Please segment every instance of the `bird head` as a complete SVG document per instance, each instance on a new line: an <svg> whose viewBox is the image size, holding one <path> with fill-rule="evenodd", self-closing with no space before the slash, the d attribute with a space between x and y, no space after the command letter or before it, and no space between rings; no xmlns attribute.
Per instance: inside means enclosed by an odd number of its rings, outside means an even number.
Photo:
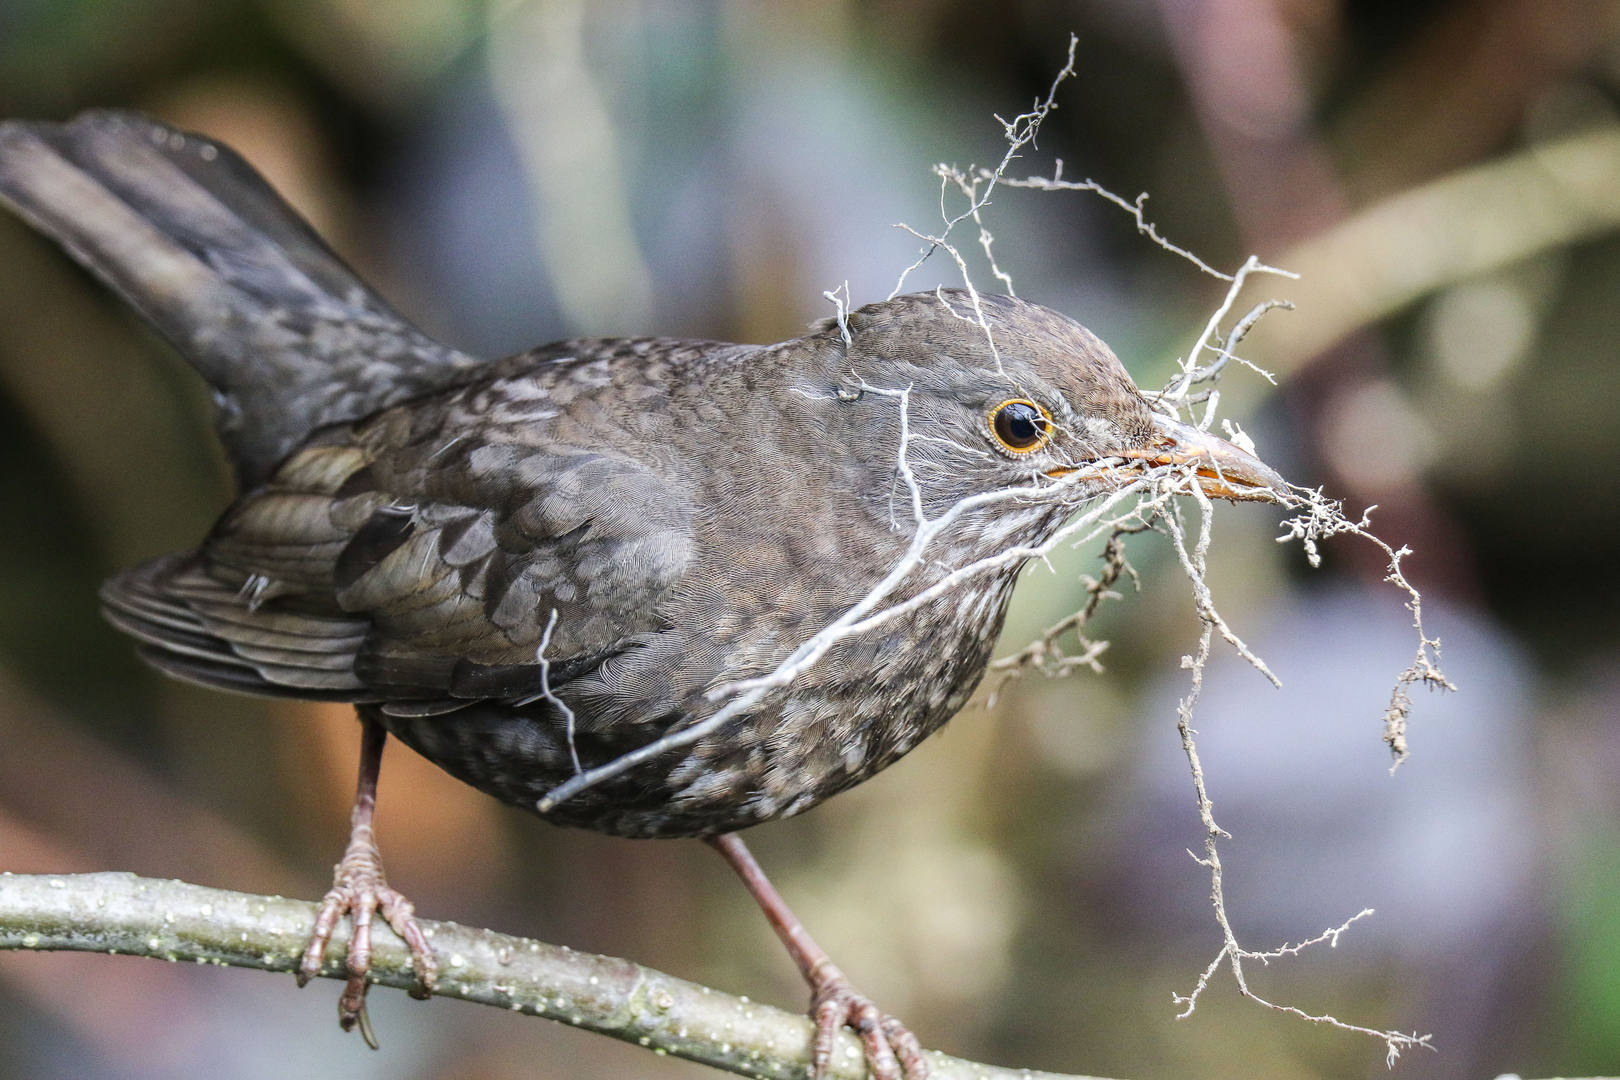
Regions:
<svg viewBox="0 0 1620 1080"><path fill-rule="evenodd" d="M832 320L824 331L838 341L846 328L850 338L842 350L847 382L859 393L891 397L904 390L910 438L907 457L929 502L937 509L969 494L1085 473L1074 489L1082 498L1115 489L1154 465L1192 466L1202 491L1214 498L1269 501L1288 492L1284 479L1250 452L1153 409L1108 346L1079 323L1053 310L1012 297L945 290L898 297L851 312L841 329ZM898 431L866 448L874 468L895 468Z"/></svg>

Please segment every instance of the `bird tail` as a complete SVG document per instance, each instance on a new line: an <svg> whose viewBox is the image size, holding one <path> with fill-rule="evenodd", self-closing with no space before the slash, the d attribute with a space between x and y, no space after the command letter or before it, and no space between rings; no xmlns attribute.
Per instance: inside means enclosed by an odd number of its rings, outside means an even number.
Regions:
<svg viewBox="0 0 1620 1080"><path fill-rule="evenodd" d="M182 353L215 390L221 435L235 458L244 484L257 483L314 428L354 418L456 381L479 362L426 337L397 314L328 248L307 223L234 151L205 137L180 131L131 111L87 111L68 123L0 122L0 199L110 285Z"/></svg>

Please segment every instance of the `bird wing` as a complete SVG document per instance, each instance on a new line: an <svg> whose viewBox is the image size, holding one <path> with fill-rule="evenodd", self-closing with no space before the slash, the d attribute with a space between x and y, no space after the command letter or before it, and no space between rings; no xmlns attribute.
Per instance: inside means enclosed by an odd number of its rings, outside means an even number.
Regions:
<svg viewBox="0 0 1620 1080"><path fill-rule="evenodd" d="M0 124L0 201L57 242L122 296L174 345L215 389L221 434L241 473L244 488L252 487L318 426L361 418L385 407L467 377L481 362L433 341L404 320L354 274L255 170L227 146L127 111L92 110L67 123L8 121Z"/></svg>
<svg viewBox="0 0 1620 1080"><path fill-rule="evenodd" d="M585 437L569 443L537 439L535 425L467 422L461 393L452 401L428 401L388 410L360 425L327 430L291 456L262 488L237 501L199 551L151 563L112 579L102 591L109 619L142 641L149 660L176 676L243 692L350 700L522 699L540 695L541 643L554 686L598 667L664 630L658 602L687 573L694 556L690 499L680 487L648 465Z"/></svg>

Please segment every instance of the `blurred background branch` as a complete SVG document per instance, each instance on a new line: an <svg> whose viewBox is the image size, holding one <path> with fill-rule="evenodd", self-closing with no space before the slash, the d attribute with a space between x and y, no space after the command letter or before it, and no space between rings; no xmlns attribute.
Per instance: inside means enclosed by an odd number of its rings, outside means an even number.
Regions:
<svg viewBox="0 0 1620 1080"><path fill-rule="evenodd" d="M1287 375L1358 329L1390 316L1423 296L1620 228L1620 130L1602 130L1534 146L1511 156L1451 174L1382 201L1287 251L1281 262L1300 273L1300 284L1289 290L1300 313L1291 318L1266 321L1251 338L1251 348L1273 371Z"/></svg>

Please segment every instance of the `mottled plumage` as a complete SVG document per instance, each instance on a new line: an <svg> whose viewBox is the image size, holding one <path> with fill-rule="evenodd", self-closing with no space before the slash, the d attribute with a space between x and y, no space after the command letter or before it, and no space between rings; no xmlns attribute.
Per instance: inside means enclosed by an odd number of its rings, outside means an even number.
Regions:
<svg viewBox="0 0 1620 1080"><path fill-rule="evenodd" d="M541 691L538 647L553 610L558 620L547 650L550 689L576 714L575 750L588 768L716 709L703 695L718 684L763 674L865 594L910 542L909 499L896 485L897 399L859 391L854 374L876 385L910 387L909 421L932 438L911 452L933 514L970 492L1026 481L1040 466L991 451L982 420L1015 391L1048 404L1064 431L1087 430L1068 397L1107 401L1106 428L1090 447L1079 434L1059 437L1069 458L1151 438L1154 423L1102 344L1074 323L1015 300L993 300L1006 375L997 373L984 338L930 296L904 298L854 314L848 348L836 326L776 348L654 340L565 342L490 365L463 385L318 432L227 513L198 552L115 577L104 593L111 619L144 642L143 654L171 674L236 690L354 700L401 738L470 783L526 809L573 771L561 712ZM802 810L893 762L959 709L989 658L1013 579L1009 573L948 595L872 641L852 642L783 697L692 748L568 801L550 814L557 821L638 837L720 833ZM945 565L1038 537L1062 509L1036 506L985 514L940 554ZM1075 355L1093 360L1089 384L1063 386ZM1029 356L1059 359L1044 375ZM947 348L972 362L940 363Z"/></svg>
<svg viewBox="0 0 1620 1080"><path fill-rule="evenodd" d="M653 339L567 341L486 363L431 342L388 309L229 148L128 113L92 112L69 124L0 124L0 198L59 242L141 311L209 381L244 491L198 548L115 576L102 592L109 619L139 640L143 656L172 675L232 691L355 702L368 732L352 841L305 968L315 970L333 921L352 906L358 923L379 906L403 934L414 929L408 905L383 883L368 822L384 728L478 789L525 809L574 774L713 714L712 688L766 673L871 590L904 553L914 529L911 495L898 467L902 402L889 391L906 391L910 462L930 518L968 496L1059 475L1103 458L1206 459L1222 473L1214 493L1276 481L1254 458L1154 414L1106 346L1072 319L1011 297L982 297L993 348L966 295L948 291L878 302L774 347ZM841 643L790 687L709 735L563 802L545 815L556 822L634 837L715 836L804 810L895 762L959 710L981 676L1001 627L1017 566L955 588L873 634ZM1051 534L1075 503L1022 500L969 513L891 599L912 597L953 567ZM891 1043L917 1074L916 1041L857 997L820 951L783 931L816 991L820 1063L834 1027L859 1020L877 1071L892 1075ZM716 840L781 930L788 914L735 838ZM345 1024L362 1015L364 953L352 953ZM424 985L431 984L430 949L417 941Z"/></svg>

